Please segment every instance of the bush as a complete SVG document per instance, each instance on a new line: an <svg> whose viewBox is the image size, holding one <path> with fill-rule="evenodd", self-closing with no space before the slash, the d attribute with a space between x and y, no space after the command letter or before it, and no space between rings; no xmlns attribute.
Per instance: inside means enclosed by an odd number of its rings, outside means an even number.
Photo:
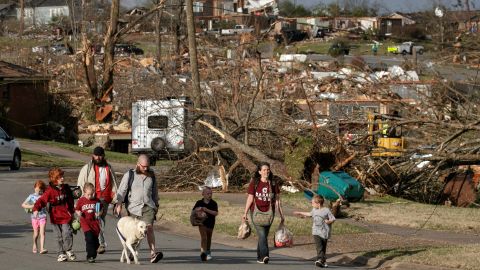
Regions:
<svg viewBox="0 0 480 270"><path fill-rule="evenodd" d="M339 56L348 55L350 50L350 45L348 41L343 39L336 39L338 40L334 40L328 52L329 55L335 58Z"/></svg>

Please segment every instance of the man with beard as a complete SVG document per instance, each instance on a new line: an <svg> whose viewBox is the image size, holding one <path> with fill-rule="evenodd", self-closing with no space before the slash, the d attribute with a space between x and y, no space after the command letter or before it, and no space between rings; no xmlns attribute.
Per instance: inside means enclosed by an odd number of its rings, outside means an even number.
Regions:
<svg viewBox="0 0 480 270"><path fill-rule="evenodd" d="M105 222L105 218L108 211L107 210L110 203L115 204L115 195L117 191L117 185L114 171L105 159L105 152L103 148L99 146L94 148L91 161L84 165L80 171L78 178L77 185L83 187L88 182L93 184L95 188L95 197L99 199L102 204L102 209L105 209L100 217L100 223L99 246L97 253L101 254L105 253L106 243L104 236Z"/></svg>
<svg viewBox="0 0 480 270"><path fill-rule="evenodd" d="M158 190L154 172L150 168L149 159L147 155L139 155L136 168L125 173L119 185L116 199L118 202L115 213L119 216L122 210L122 203L125 203L127 212L132 216L144 221L147 225L147 240L151 255L150 259L151 263L157 263L163 256L163 252L156 252L155 245L155 238L153 225L158 209Z"/></svg>

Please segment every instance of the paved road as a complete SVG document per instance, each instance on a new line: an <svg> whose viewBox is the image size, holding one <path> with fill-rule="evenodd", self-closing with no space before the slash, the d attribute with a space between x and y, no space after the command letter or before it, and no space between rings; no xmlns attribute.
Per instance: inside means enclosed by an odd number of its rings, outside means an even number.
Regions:
<svg viewBox="0 0 480 270"><path fill-rule="evenodd" d="M34 179L45 179L46 169L36 168L26 168L16 172L12 172L0 167L0 203L2 207L0 218L0 269L63 269L67 267L72 270L83 269L90 266L85 260L84 241L81 233L74 236L74 249L78 258L78 262L66 263L60 263L56 262L54 239L51 226L47 224L46 247L49 251L47 255L31 254L31 227L29 218L20 206L24 198L31 192ZM157 264L150 264L147 258L146 241L142 242L142 249L140 253L140 261L143 265L138 267L119 263L120 243L114 234L113 225L115 219L108 215L106 236L108 244L107 253L99 255L95 264L95 269L180 269L247 269L315 269L312 262L296 258L272 254L271 264L267 265L258 264L255 260L256 251L230 247L213 243L213 252L214 260L204 263L200 262L198 248L199 244L198 240L156 232L156 237L158 245L165 255L164 260ZM330 266L334 269L355 269L350 268Z"/></svg>

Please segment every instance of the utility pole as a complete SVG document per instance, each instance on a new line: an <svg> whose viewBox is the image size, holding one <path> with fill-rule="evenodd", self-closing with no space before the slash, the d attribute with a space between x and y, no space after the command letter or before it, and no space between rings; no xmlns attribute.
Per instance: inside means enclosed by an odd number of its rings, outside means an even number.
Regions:
<svg viewBox="0 0 480 270"><path fill-rule="evenodd" d="M24 28L24 21L25 7L24 0L20 0L20 27L19 32L20 36L23 36Z"/></svg>
<svg viewBox="0 0 480 270"><path fill-rule="evenodd" d="M201 108L201 94L199 74L198 69L197 52L196 45L195 28L195 24L193 10L193 0L186 0L186 6L187 26L188 42L189 48L190 64L192 79L193 96L194 108Z"/></svg>

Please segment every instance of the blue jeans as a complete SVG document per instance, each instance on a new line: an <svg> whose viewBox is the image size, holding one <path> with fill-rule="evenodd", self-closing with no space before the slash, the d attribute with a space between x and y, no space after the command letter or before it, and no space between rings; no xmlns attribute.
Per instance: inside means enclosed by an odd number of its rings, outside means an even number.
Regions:
<svg viewBox="0 0 480 270"><path fill-rule="evenodd" d="M262 261L264 257L269 256L268 240L268 236L271 225L267 226L260 226L254 225L258 236L257 253L257 260L258 260Z"/></svg>

